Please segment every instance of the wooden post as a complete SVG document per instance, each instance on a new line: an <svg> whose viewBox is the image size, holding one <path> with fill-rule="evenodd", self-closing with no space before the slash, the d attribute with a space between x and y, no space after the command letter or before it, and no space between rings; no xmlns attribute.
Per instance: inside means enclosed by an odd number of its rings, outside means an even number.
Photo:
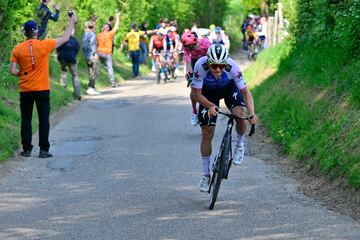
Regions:
<svg viewBox="0 0 360 240"><path fill-rule="evenodd" d="M284 24L283 11L283 7L281 2L279 2L278 5L278 20L279 18L278 23L278 41L281 42L284 38Z"/></svg>
<svg viewBox="0 0 360 240"><path fill-rule="evenodd" d="M273 31L273 46L275 46L278 42L278 18L279 14L277 9L275 12L274 22Z"/></svg>
<svg viewBox="0 0 360 240"><path fill-rule="evenodd" d="M274 35L273 37L274 26L275 22L274 24L274 17L269 17L268 24L268 40L269 46L274 46Z"/></svg>

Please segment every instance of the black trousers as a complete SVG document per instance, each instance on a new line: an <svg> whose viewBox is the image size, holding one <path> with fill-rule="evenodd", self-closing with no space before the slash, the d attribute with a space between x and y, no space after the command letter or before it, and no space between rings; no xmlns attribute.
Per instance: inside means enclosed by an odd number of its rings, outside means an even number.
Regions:
<svg viewBox="0 0 360 240"><path fill-rule="evenodd" d="M50 113L50 90L44 91L20 92L20 98L21 120L21 138L24 151L30 150L31 152L33 146L32 143L32 120L34 101L37 109L39 124L39 146L41 150L48 151L50 146L49 141L49 135L50 123L49 119Z"/></svg>

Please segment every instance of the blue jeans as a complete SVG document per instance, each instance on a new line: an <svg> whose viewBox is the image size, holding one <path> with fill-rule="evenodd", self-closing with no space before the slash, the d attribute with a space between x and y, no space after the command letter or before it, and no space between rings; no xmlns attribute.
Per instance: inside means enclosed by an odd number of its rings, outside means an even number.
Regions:
<svg viewBox="0 0 360 240"><path fill-rule="evenodd" d="M142 64L146 64L146 60L148 52L148 50L146 44L144 42L140 42L140 48L141 52L140 63Z"/></svg>
<svg viewBox="0 0 360 240"><path fill-rule="evenodd" d="M136 50L138 51L130 51L130 55L132 62L132 68L134 77L137 77L139 73L140 59L140 50Z"/></svg>

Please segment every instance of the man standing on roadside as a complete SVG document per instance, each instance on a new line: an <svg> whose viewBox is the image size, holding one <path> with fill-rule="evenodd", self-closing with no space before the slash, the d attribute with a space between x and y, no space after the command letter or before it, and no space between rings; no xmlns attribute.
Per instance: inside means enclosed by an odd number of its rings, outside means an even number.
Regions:
<svg viewBox="0 0 360 240"><path fill-rule="evenodd" d="M102 32L97 35L97 52L100 59L100 60L104 61L106 66L111 83L111 86L115 88L117 85L114 74L113 65L112 55L113 49L112 50L113 42L114 38L119 26L120 14L119 12L116 12L116 16L115 25L110 31L111 27L112 26L108 23L103 24Z"/></svg>
<svg viewBox="0 0 360 240"><path fill-rule="evenodd" d="M52 14L52 13L48 7L48 4L49 6L51 0L42 0L42 2L39 6L37 10L38 26L39 24L38 31L38 39L42 40L45 39L47 32L47 27L48 21L49 19L53 21L58 21L60 10L59 11L59 7L56 3L54 6L55 12L56 10L55 14Z"/></svg>
<svg viewBox="0 0 360 240"><path fill-rule="evenodd" d="M99 59L97 53L96 54L97 45L95 29L95 25L96 25L95 21L90 20L86 23L86 27L84 32L82 36L82 43L83 53L85 57L87 63L89 79L88 88L86 92L87 94L92 95L100 95L100 91L99 93L95 88L96 78L98 73L99 67Z"/></svg>
<svg viewBox="0 0 360 240"><path fill-rule="evenodd" d="M140 36L142 36L146 33L143 31L138 31L137 27L135 23L133 23L132 25L131 23L131 28L130 32L128 32L125 38L130 55L132 63L132 69L134 78L135 78L139 75L140 58L141 53L140 52Z"/></svg>
<svg viewBox="0 0 360 240"><path fill-rule="evenodd" d="M10 61L10 74L19 77L20 97L21 123L21 138L23 149L21 156L30 157L33 146L32 143L32 122L33 106L35 101L38 114L39 124L39 145L40 149L39 158L48 158L53 156L49 152L50 145L49 140L49 134L50 124L49 120L50 110L50 90L49 67L49 56L51 51L67 42L70 37L78 17L74 14L70 19L67 27L63 35L56 39L38 40L37 38L39 31L37 24L33 21L27 21L24 25L24 33L26 40L14 47L12 53ZM16 68L18 64L20 69Z"/></svg>

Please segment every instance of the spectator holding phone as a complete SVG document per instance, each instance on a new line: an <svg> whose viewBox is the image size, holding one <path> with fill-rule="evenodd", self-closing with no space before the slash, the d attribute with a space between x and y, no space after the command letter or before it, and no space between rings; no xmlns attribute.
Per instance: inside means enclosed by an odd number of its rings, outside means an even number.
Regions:
<svg viewBox="0 0 360 240"><path fill-rule="evenodd" d="M21 125L21 139L23 150L20 155L30 157L33 146L32 143L32 125L33 105L36 104L39 122L39 145L40 149L39 158L48 158L53 156L49 151L50 145L49 140L50 120L49 122L50 110L50 89L49 66L49 58L50 52L64 44L69 39L77 21L77 17L74 13L70 19L67 27L63 35L56 39L38 40L39 29L37 23L33 21L27 21L24 25L24 33L26 40L14 47L12 53L10 61L10 74L19 77L20 97Z"/></svg>

